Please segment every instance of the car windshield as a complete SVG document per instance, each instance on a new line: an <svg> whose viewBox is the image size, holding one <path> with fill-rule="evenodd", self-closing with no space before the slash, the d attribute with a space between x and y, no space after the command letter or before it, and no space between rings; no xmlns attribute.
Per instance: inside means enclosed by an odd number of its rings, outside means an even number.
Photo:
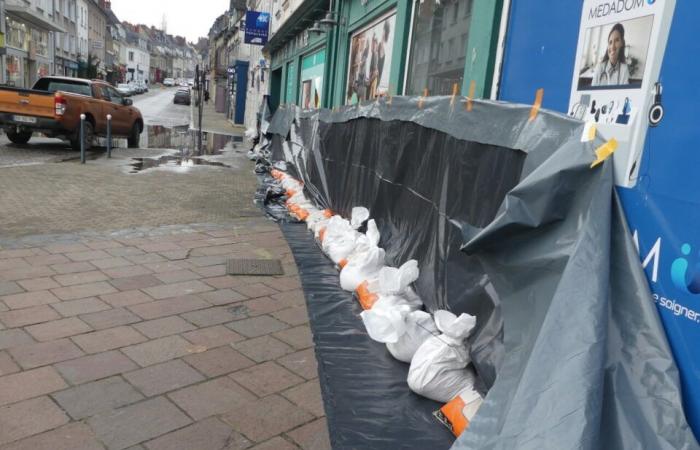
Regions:
<svg viewBox="0 0 700 450"><path fill-rule="evenodd" d="M65 80L46 78L42 78L37 81L33 88L36 90L46 91L52 93L59 91L72 93L89 96L92 96L90 85L88 83L79 81Z"/></svg>
<svg viewBox="0 0 700 450"><path fill-rule="evenodd" d="M127 84L118 84L118 88L123 89L128 89L129 87L129 85Z"/></svg>

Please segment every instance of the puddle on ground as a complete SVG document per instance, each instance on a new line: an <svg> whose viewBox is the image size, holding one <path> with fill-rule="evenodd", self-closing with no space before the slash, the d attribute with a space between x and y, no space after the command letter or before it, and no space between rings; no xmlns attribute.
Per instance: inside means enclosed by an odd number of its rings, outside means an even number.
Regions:
<svg viewBox="0 0 700 450"><path fill-rule="evenodd" d="M131 169L129 173L139 173L146 170L156 168L168 168L180 171L200 166L232 167L219 161L211 161L205 158L211 156L223 155L229 152L241 153L235 147L244 140L242 136L232 136L206 132L202 133L202 140L201 151L198 145L198 133L187 126L173 127L166 127L158 125L148 126L141 136L140 147L146 149L156 149L173 150L174 153L151 158L146 157L138 158L132 158ZM118 147L126 147L124 140Z"/></svg>

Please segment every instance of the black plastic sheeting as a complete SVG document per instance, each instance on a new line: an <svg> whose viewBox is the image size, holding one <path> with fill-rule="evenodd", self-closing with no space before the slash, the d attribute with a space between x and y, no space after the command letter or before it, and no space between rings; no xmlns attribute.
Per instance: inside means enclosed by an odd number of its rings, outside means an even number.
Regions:
<svg viewBox="0 0 700 450"><path fill-rule="evenodd" d="M325 404L330 438L334 449L368 448L405 449L449 449L454 438L447 428L439 424L431 414L442 405L411 393L405 386L409 365L395 361L384 345L368 339L362 322L359 318L361 308L351 295L340 288L338 272L317 246L312 233L308 232L305 225L281 223L281 228L293 252L306 298L318 362L320 383Z"/></svg>
<svg viewBox="0 0 700 450"><path fill-rule="evenodd" d="M415 287L430 312L440 308L477 315L477 327L469 342L481 392L489 394L467 431L454 443L454 449L537 449L698 448L683 414L677 372L613 187L611 159L591 170L595 148L604 142L599 136L592 142L582 142L583 123L543 110L531 122L529 106L475 101L473 112L449 98L420 99L400 97L339 110L303 111L295 107L281 108L263 128L269 137L267 151L273 161L286 161L288 172L305 182L305 193L321 208L329 208L347 217L353 206L366 206L377 223L390 266L416 258L422 273ZM407 366L390 358L383 346L371 341L364 330L356 302L338 288L338 274L302 227L283 226L301 270L315 340L328 423L334 448L448 448L444 429L428 414L438 406L411 393L405 383Z"/></svg>

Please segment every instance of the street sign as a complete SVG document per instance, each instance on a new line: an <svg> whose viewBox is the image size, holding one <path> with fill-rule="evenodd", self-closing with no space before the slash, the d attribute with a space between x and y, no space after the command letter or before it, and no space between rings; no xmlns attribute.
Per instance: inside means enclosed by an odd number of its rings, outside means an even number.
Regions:
<svg viewBox="0 0 700 450"><path fill-rule="evenodd" d="M270 13L254 11L247 11L246 14L244 43L256 45L263 45L267 44L270 19Z"/></svg>

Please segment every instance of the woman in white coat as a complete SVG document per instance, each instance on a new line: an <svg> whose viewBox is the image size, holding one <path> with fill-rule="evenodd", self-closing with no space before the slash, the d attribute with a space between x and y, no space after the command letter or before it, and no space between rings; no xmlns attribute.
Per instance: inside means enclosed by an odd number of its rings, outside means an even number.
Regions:
<svg viewBox="0 0 700 450"><path fill-rule="evenodd" d="M620 23L616 23L612 28L609 34L607 44L607 51L601 62L597 65L594 77L592 82L592 86L616 86L629 84L629 69L626 63L625 48L625 33L624 28Z"/></svg>

